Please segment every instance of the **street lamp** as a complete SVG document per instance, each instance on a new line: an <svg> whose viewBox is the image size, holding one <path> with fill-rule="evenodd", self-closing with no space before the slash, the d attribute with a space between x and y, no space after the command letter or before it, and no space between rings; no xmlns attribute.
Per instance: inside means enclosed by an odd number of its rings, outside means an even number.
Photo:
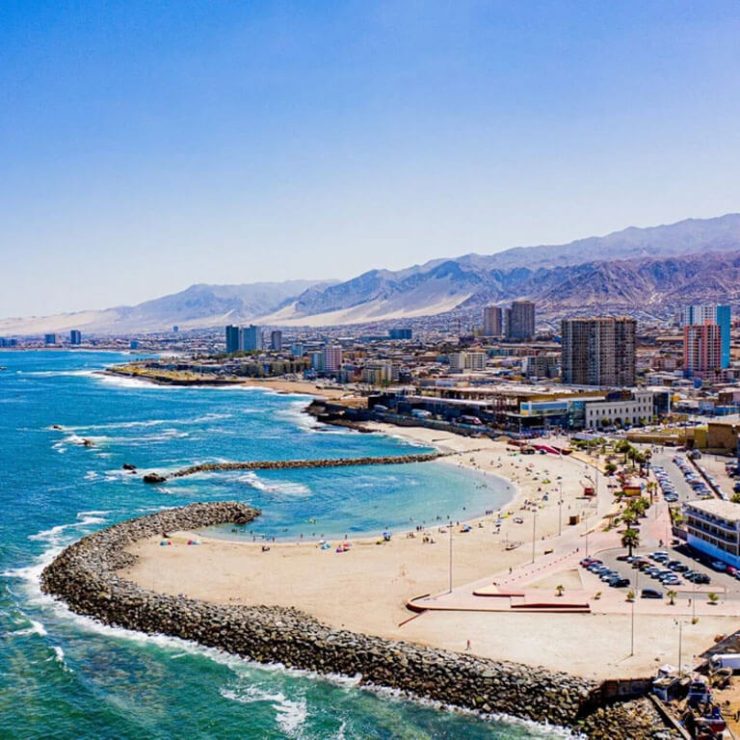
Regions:
<svg viewBox="0 0 740 740"><path fill-rule="evenodd" d="M532 563L536 562L535 561L536 536L536 515L537 511L536 506L533 512L533 525L532 548Z"/></svg>
<svg viewBox="0 0 740 740"><path fill-rule="evenodd" d="M452 583L453 575L452 577L453 557L453 524L451 519L449 525L449 593L452 593Z"/></svg>
<svg viewBox="0 0 740 740"><path fill-rule="evenodd" d="M559 483L559 526L558 535L560 536L562 533L562 506L563 502L562 495L562 480Z"/></svg>
<svg viewBox="0 0 740 740"><path fill-rule="evenodd" d="M683 623L680 619L678 620L674 620L674 623L678 625L679 629L678 659L679 679L682 677L682 627Z"/></svg>
<svg viewBox="0 0 740 740"><path fill-rule="evenodd" d="M630 656L634 656L635 628L635 604L639 594L639 568L636 569L634 597L631 604L631 647Z"/></svg>

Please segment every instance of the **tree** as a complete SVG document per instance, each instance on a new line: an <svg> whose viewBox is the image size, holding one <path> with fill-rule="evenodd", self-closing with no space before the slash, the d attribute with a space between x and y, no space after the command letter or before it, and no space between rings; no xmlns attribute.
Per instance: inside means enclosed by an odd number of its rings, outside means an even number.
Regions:
<svg viewBox="0 0 740 740"><path fill-rule="evenodd" d="M622 514L622 521L626 523L628 527L636 522L638 518L637 512L629 505Z"/></svg>
<svg viewBox="0 0 740 740"><path fill-rule="evenodd" d="M612 462L607 462L605 466L605 471L608 476L609 476L613 475L616 471L617 470L617 466Z"/></svg>
<svg viewBox="0 0 740 740"><path fill-rule="evenodd" d="M562 597L565 587L562 585L558 585L555 590L558 597Z"/></svg>
<svg viewBox="0 0 740 740"><path fill-rule="evenodd" d="M717 593L711 592L707 595L707 596L709 604L712 605L716 605L719 601L719 597Z"/></svg>
<svg viewBox="0 0 740 740"><path fill-rule="evenodd" d="M668 590L666 595L669 599L669 605L673 606L675 603L675 599L678 593L674 590Z"/></svg>
<svg viewBox="0 0 740 740"><path fill-rule="evenodd" d="M629 602L633 602L635 599L635 591L631 589L627 592L626 596L626 600Z"/></svg>
<svg viewBox="0 0 740 740"><path fill-rule="evenodd" d="M623 534L621 540L622 546L628 548L630 558L633 552L633 548L639 547L640 539L639 532L635 529L631 528L627 528Z"/></svg>

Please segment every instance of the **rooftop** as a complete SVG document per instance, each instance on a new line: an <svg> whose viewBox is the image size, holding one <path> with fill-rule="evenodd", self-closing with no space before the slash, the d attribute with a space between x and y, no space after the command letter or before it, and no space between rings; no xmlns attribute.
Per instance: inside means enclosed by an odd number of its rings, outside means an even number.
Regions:
<svg viewBox="0 0 740 740"><path fill-rule="evenodd" d="M740 521L740 504L736 504L730 501L725 501L717 499L700 501L691 501L686 505L691 508L713 516L721 518L728 521Z"/></svg>

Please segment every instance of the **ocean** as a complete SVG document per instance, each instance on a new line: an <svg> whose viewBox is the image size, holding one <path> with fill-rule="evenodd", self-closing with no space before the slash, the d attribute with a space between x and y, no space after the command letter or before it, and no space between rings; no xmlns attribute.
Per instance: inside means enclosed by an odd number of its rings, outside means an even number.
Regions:
<svg viewBox="0 0 740 740"><path fill-rule="evenodd" d="M103 367L131 358L113 353L45 351L0 353L0 462L0 737L7 738L505 738L551 737L559 731L506 718L482 718L406 699L391 692L360 689L352 678L314 676L273 666L262 666L168 637L141 635L107 627L73 614L38 590L39 572L62 548L90 532L123 519L195 501L237 499L262 508L263 515L246 531L223 528L224 537L311 539L388 530L399 532L449 517L463 519L500 506L512 495L506 483L437 463L377 467L198 474L160 487L143 485L140 474L149 470L168 471L196 462L398 455L421 449L393 437L321 426L301 411L310 399L257 389L163 387L98 374ZM138 466L138 476L122 469L124 462Z"/></svg>

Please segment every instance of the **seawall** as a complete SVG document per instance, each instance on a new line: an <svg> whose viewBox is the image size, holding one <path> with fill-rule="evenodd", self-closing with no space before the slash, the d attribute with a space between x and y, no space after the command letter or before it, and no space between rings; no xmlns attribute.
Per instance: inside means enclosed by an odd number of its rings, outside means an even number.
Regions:
<svg viewBox="0 0 740 740"><path fill-rule="evenodd" d="M104 623L152 634L161 633L193 641L263 663L277 663L304 670L361 677L361 683L398 689L411 695L486 713L500 713L570 727L587 733L590 737L639 740L653 736L663 725L647 701L602 705L602 692L596 682L562 673L335 629L296 609L271 606L220 605L146 590L116 574L119 569L132 565L137 558L124 549L135 541L169 531L186 530L228 522L247 523L260 513L238 502L198 503L130 520L89 535L64 550L41 574L42 590L64 600L73 611L96 618Z"/></svg>

